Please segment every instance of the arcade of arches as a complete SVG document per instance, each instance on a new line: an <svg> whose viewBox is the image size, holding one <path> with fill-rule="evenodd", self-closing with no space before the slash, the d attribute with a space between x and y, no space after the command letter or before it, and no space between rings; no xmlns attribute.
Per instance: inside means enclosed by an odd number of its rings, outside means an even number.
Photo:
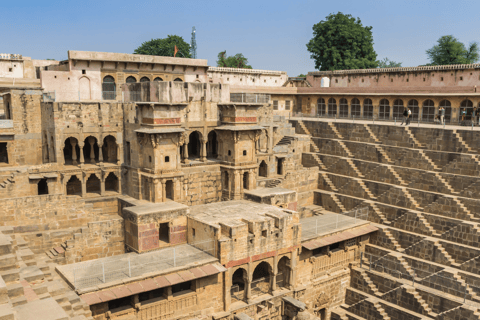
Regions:
<svg viewBox="0 0 480 320"><path fill-rule="evenodd" d="M435 101L434 99L412 98L398 98L390 99L384 98L375 100L368 98L364 98L360 99L356 97L339 98L339 99L333 97L329 98L320 97L315 99L315 111L316 115L323 117L351 118L366 119L393 120L401 120L403 117L403 111L408 106L412 112L411 121L433 122L438 114L441 107L445 108L445 120L447 124L454 119L461 119L460 110L465 108L466 114L465 120L471 120L471 116L474 108L473 102L468 99L461 100L455 103L457 106L455 111L453 107L453 102L448 99L439 99Z"/></svg>
<svg viewBox="0 0 480 320"><path fill-rule="evenodd" d="M199 160L204 162L208 159L216 159L218 155L218 148L217 133L212 129L208 134L206 140L203 134L198 131L193 131L188 134L185 144L181 148L180 153L181 153L183 162L188 163L189 160Z"/></svg>
<svg viewBox="0 0 480 320"><path fill-rule="evenodd" d="M262 261L256 264L252 271L248 272L248 266L240 266L231 274L231 288L230 295L232 300L244 301L248 303L254 297L264 294L271 294L274 292L283 288L290 288L290 278L291 280L293 275L290 266L290 257L284 256L279 259L276 256L273 260L273 267L268 261Z"/></svg>
<svg viewBox="0 0 480 320"><path fill-rule="evenodd" d="M98 139L92 135L86 138L80 144L77 138L73 137L67 138L64 143L63 153L64 157L64 163L67 165L75 165L89 163L93 164L106 162L116 164L119 160L117 155L119 154L119 146L113 136L109 135L101 140L101 145L98 144Z"/></svg>

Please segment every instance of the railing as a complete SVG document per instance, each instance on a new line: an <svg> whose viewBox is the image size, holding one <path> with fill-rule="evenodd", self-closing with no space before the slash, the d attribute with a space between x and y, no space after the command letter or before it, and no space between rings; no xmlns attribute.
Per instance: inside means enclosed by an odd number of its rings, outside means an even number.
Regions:
<svg viewBox="0 0 480 320"><path fill-rule="evenodd" d="M95 286L109 282L126 278L136 277L147 273L179 266L185 265L193 261L197 261L208 258L210 256L215 256L215 246L212 239L212 244L208 244L207 241L198 244L195 248L202 250L189 254L179 254L176 247L168 248L158 251L134 255L130 254L122 258L109 260L98 261L82 266L73 267L73 284L75 289Z"/></svg>
<svg viewBox="0 0 480 320"><path fill-rule="evenodd" d="M0 59L18 59L16 60L22 59L22 55L18 54L12 54L0 53Z"/></svg>
<svg viewBox="0 0 480 320"><path fill-rule="evenodd" d="M266 94L260 94L240 93L231 93L230 96L230 101L232 102L247 103L268 103L270 100L270 95Z"/></svg>
<svg viewBox="0 0 480 320"><path fill-rule="evenodd" d="M356 225L358 223L364 221L368 221L369 207L366 207L357 209L337 214L332 214L331 223L325 223L325 216L323 215L314 217L315 219L310 218L306 218L312 226L307 228L302 228L302 238L305 239L312 238L319 234L323 234L347 227Z"/></svg>
<svg viewBox="0 0 480 320"><path fill-rule="evenodd" d="M358 121L368 121L382 123L392 123L395 125L401 125L405 117L401 116L395 116L390 119L390 116L375 117L375 115L353 115L345 117L334 114L316 114L296 112L290 114L290 119L294 118L331 119L342 121L349 120L353 122ZM434 124L441 126L449 126L453 125L458 126L464 126L473 128L474 127L480 126L480 120L472 120L471 116L467 115L464 120L458 117L449 117L445 116L445 124L440 123L441 120L430 117L420 117L417 115L410 118L409 125Z"/></svg>
<svg viewBox="0 0 480 320"><path fill-rule="evenodd" d="M446 270L445 268L429 265L427 266L430 270L417 268L390 260L396 258L387 254L386 256L379 256L362 252L362 255L360 267L369 270L388 274L392 277L409 281L413 287L421 285L423 290L427 291L426 288L436 289L436 292L430 291L435 294L440 294L442 291L447 292L452 296L456 296L459 302L461 301L466 304L480 308L480 302L480 277L475 283L468 278L462 278L461 275L453 273L454 271ZM413 271L410 273L405 272L407 267ZM436 268L433 273L430 268ZM457 271L462 272L462 270Z"/></svg>

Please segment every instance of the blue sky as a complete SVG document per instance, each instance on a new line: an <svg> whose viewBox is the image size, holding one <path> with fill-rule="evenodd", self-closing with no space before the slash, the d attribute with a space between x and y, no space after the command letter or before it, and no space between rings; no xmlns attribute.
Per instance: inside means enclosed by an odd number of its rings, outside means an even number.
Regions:
<svg viewBox="0 0 480 320"><path fill-rule="evenodd" d="M0 0L0 53L17 53L37 59L53 58L58 60L67 58L67 50L81 50L130 53L144 41L154 38L162 38L170 34L177 34L189 42L192 25L197 29L198 58L208 59L209 65L216 65L217 54L225 49L228 55L243 53L248 59L253 68L287 71L291 77L314 70L314 63L304 45L312 38L312 26L325 18L328 14L340 11L361 18L363 25L373 26L374 47L379 58L387 57L391 60L403 62L403 66L416 66L427 62L425 50L433 46L441 35L451 34L468 44L473 41L480 41L480 0L428 0L404 1L400 0L310 1L259 0L255 1L206 0L108 1L72 0L54 1L16 1Z"/></svg>

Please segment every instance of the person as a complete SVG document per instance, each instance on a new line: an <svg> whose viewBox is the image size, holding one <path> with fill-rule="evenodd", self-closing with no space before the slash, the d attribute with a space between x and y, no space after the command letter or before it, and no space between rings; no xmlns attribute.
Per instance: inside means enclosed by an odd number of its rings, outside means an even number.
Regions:
<svg viewBox="0 0 480 320"><path fill-rule="evenodd" d="M442 106L440 109L440 116L441 124L444 125L445 123L445 108Z"/></svg>
<svg viewBox="0 0 480 320"><path fill-rule="evenodd" d="M410 109L407 107L407 114L406 125L409 125L410 124L411 114L412 113Z"/></svg>
<svg viewBox="0 0 480 320"><path fill-rule="evenodd" d="M462 110L461 108L461 125L463 126L467 125L465 123L466 114L466 111L464 107Z"/></svg>
<svg viewBox="0 0 480 320"><path fill-rule="evenodd" d="M403 119L401 125L402 125L407 122L408 114L407 108L405 108L403 114Z"/></svg>
<svg viewBox="0 0 480 320"><path fill-rule="evenodd" d="M434 123L436 124L440 124L440 116L438 113L436 116L435 114Z"/></svg>
<svg viewBox="0 0 480 320"><path fill-rule="evenodd" d="M477 118L479 115L479 111L476 106L475 106L472 112L471 120L472 122L472 126L476 126L477 122Z"/></svg>

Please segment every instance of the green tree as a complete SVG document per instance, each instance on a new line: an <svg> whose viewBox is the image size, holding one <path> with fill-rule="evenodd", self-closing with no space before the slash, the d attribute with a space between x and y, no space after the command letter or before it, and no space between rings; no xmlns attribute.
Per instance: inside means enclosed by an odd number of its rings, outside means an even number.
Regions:
<svg viewBox="0 0 480 320"><path fill-rule="evenodd" d="M176 44L178 51L176 57L182 57L189 58L191 57L190 50L190 46L182 37L175 35L168 35L167 38L159 39L153 39L149 41L144 42L133 52L136 54L152 55L161 56L168 56L173 57Z"/></svg>
<svg viewBox="0 0 480 320"><path fill-rule="evenodd" d="M304 77L305 79L306 75L304 74L300 74L296 77Z"/></svg>
<svg viewBox="0 0 480 320"><path fill-rule="evenodd" d="M336 14L331 14L321 21L313 26L313 37L306 46L308 50L311 54L311 58L315 60L315 68L321 71L348 69L358 69L373 68L377 67L377 55L373 48L373 37L371 31L372 27L364 27L359 18L355 19L354 17L339 12Z"/></svg>
<svg viewBox="0 0 480 320"><path fill-rule="evenodd" d="M469 64L477 62L479 59L479 45L477 42L473 42L467 47L452 35L447 35L439 38L436 45L426 51L427 54L430 60L430 65L440 65L463 64Z"/></svg>
<svg viewBox="0 0 480 320"><path fill-rule="evenodd" d="M217 67L221 67L240 68L252 69L253 68L249 65L248 64L248 59L243 56L243 54L239 53L233 56L227 56L225 51L218 53Z"/></svg>
<svg viewBox="0 0 480 320"><path fill-rule="evenodd" d="M388 58L384 58L383 60L379 60L378 63L378 68L390 68L401 67L402 65L402 63L401 62L397 62L389 60Z"/></svg>

